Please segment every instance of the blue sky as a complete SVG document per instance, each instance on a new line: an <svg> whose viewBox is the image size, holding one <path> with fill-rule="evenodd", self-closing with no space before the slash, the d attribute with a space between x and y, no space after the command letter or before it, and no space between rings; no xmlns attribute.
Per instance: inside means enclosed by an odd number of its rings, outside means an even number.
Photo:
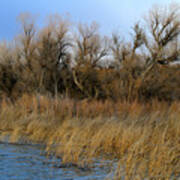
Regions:
<svg viewBox="0 0 180 180"><path fill-rule="evenodd" d="M40 17L41 23L44 21L45 17L51 14L58 13L62 15L69 13L71 17L72 21L76 22L76 23L80 22L87 23L94 21L101 25L100 31L106 34L110 34L112 31L116 31L126 33L130 31L130 29L135 22L139 20L142 16L148 12L149 8L151 8L153 4L166 4L172 2L172 0L1 0L0 5L0 39L12 39L17 32L18 32L18 28L16 19L19 14L23 12L30 12ZM180 2L180 0L176 0L176 2Z"/></svg>

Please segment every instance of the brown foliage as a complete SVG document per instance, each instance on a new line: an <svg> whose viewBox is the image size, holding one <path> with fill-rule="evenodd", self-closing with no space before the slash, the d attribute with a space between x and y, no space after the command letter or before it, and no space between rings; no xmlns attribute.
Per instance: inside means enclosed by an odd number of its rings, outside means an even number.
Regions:
<svg viewBox="0 0 180 180"><path fill-rule="evenodd" d="M51 17L47 25L37 32L34 20L29 14L21 14L20 19L22 29L22 33L15 39L15 43L7 44L2 44L0 48L1 52L0 65L0 87L1 95L5 94L15 100L24 93L34 93L49 94L52 96L61 96L72 97L76 99L81 99L85 98L92 99L111 99L115 100L119 99L129 101L138 100L142 101L154 98L161 100L179 100L180 96L179 87L179 71L178 64L175 68L170 63L179 59L179 35L180 31L179 10L175 5L172 9L171 5L169 8L155 8L150 11L146 19L146 24L145 29L140 23L136 23L133 28L132 41L128 41L122 40L117 34L113 34L112 38L103 37L99 34L97 24L93 23L90 25L79 25L77 33L71 31L69 22L65 19L59 16Z"/></svg>

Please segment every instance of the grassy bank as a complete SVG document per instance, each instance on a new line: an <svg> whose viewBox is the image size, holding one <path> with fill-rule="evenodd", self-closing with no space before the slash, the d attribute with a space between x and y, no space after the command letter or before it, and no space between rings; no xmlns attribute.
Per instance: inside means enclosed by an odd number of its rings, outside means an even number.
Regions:
<svg viewBox="0 0 180 180"><path fill-rule="evenodd" d="M179 102L175 102L171 104L164 102L153 101L147 104L120 102L114 103L110 101L88 101L86 100L78 101L67 99L53 99L43 96L33 96L25 95L13 104L6 99L1 102L0 119L1 138L6 135L10 135L10 141L15 142L24 137L29 141L36 143L45 143L47 152L52 153L52 152L61 157L64 163L72 162L82 166L93 161L93 157L110 158L114 158L118 159L119 165L116 171L115 180L125 175L126 179L142 179L146 177L150 179L168 179L172 176L177 177L180 173L180 115Z"/></svg>
<svg viewBox="0 0 180 180"><path fill-rule="evenodd" d="M0 41L0 136L2 138L9 136L9 142L17 142L22 139L26 142L45 144L47 153L52 153L62 158L63 163L72 163L81 166L86 166L92 163L95 158L107 158L119 161L114 178L119 180L123 175L127 179L165 179L172 177L176 179L180 176L180 80L180 48L179 44L180 36L179 5L173 3L168 6L152 7L144 19L135 24L131 30L131 38L125 38L122 34L114 33L110 36L105 36L101 34L96 23L76 25L68 19L59 15L51 16L44 26L38 28L33 16L27 13L23 13L19 17L22 32L10 42Z"/></svg>

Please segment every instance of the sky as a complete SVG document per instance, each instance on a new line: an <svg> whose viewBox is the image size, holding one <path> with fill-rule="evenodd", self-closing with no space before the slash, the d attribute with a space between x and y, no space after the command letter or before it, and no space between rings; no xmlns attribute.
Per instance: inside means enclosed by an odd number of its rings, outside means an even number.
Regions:
<svg viewBox="0 0 180 180"><path fill-rule="evenodd" d="M0 40L11 40L19 31L17 20L17 16L21 13L25 12L29 12L39 17L38 23L42 25L45 20L46 16L57 13L61 15L65 15L69 14L72 21L76 23L89 23L95 20L100 26L100 32L108 35L115 31L121 32L125 34L130 32L132 25L142 18L143 15L147 14L148 10L155 4L167 4L173 1L171 0L0 0ZM180 2L180 0L176 0L176 2Z"/></svg>

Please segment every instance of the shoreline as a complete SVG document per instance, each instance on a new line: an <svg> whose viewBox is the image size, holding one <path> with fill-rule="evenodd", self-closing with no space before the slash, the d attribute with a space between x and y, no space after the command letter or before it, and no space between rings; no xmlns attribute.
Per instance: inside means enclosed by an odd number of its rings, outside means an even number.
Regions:
<svg viewBox="0 0 180 180"><path fill-rule="evenodd" d="M22 137L27 137L28 142L44 144L46 152L50 154L52 153L62 158L62 163L68 164L69 163L76 164L81 167L85 165L93 163L93 159L99 157L107 159L117 158L119 160L115 175L115 179L119 177L123 168L127 178L131 179L138 176L142 179L148 177L155 177L161 175L162 177L171 178L173 173L177 178L180 174L180 151L179 153L180 146L178 138L180 135L180 116L179 103L175 102L171 106L161 103L155 103L152 105L141 105L136 102L130 104L120 102L114 105L110 102L103 103L99 102L77 102L76 107L76 117L72 117L73 105L73 101L67 99L63 100L50 101L45 97L41 97L40 102L40 107L37 106L36 96L24 96L15 105L10 105L5 103L1 105L2 107L0 114L1 118L0 125L2 131L7 134L6 130L13 130L10 133L10 142L16 142ZM104 113L109 114L105 119ZM61 146L54 146L57 144L61 144ZM116 108L116 113L112 111Z"/></svg>

